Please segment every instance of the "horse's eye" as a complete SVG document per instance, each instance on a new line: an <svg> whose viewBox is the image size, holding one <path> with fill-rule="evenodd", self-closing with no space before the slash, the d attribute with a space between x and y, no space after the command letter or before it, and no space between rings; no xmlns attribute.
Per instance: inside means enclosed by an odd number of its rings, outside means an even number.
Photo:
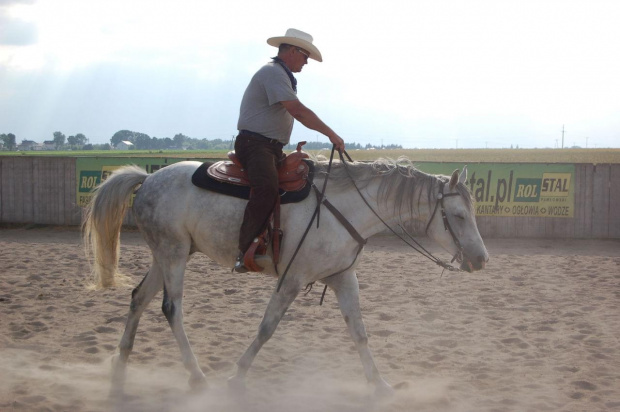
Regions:
<svg viewBox="0 0 620 412"><path fill-rule="evenodd" d="M465 217L462 215L458 214L454 216L456 217L456 218L460 220L465 220Z"/></svg>

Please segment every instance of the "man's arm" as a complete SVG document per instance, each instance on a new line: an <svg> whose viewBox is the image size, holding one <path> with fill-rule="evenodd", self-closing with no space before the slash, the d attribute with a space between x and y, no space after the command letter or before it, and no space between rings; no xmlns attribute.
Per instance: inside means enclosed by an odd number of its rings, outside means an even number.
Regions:
<svg viewBox="0 0 620 412"><path fill-rule="evenodd" d="M345 144L343 139L328 126L311 110L304 105L298 100L291 100L280 102L292 116L306 127L319 132L328 137L331 142L335 145L337 150L341 152L345 149Z"/></svg>

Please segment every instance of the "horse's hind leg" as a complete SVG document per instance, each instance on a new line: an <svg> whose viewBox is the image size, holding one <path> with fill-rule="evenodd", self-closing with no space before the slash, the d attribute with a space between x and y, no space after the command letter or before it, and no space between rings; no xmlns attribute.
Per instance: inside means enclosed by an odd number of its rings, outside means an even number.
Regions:
<svg viewBox="0 0 620 412"><path fill-rule="evenodd" d="M229 385L236 389L243 389L245 386L245 377L253 361L261 348L272 336L286 311L297 296L300 289L298 284L290 278L288 282L284 282L280 291L274 291L271 297L267 308L261 323L256 337L237 363L237 373L229 379Z"/></svg>
<svg viewBox="0 0 620 412"><path fill-rule="evenodd" d="M190 378L189 383L192 388L197 389L206 386L206 378L200 367L191 347L183 326L183 311L182 306L184 273L189 251L185 254L180 254L173 256L163 256L158 260L168 262L164 265L164 294L162 310L170 326L181 352L183 364L190 373Z"/></svg>
<svg viewBox="0 0 620 412"><path fill-rule="evenodd" d="M152 299L162 288L163 282L161 271L158 266L154 263L147 274L136 288L132 292L132 297L125 329L118 347L118 352L114 357L112 361L112 384L111 393L113 394L122 392L124 385L126 364L129 356L133 348L135 337L141 315Z"/></svg>
<svg viewBox="0 0 620 412"><path fill-rule="evenodd" d="M355 271L350 270L329 278L325 279L326 284L335 291L341 311L360 356L366 377L369 382L375 385L377 392L383 394L392 392L391 386L383 379L378 370L368 345L368 338L362 318L359 302L359 286Z"/></svg>

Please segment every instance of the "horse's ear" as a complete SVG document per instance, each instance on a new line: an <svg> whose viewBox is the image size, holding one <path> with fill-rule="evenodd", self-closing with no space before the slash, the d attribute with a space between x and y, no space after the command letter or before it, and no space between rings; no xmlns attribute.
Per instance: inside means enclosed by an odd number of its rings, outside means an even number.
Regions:
<svg viewBox="0 0 620 412"><path fill-rule="evenodd" d="M459 177L459 183L466 184L467 178L467 165L465 165L462 172L461 173Z"/></svg>
<svg viewBox="0 0 620 412"><path fill-rule="evenodd" d="M450 189L453 189L457 184L459 180L459 170L457 169L456 171L455 169L451 176L449 184Z"/></svg>

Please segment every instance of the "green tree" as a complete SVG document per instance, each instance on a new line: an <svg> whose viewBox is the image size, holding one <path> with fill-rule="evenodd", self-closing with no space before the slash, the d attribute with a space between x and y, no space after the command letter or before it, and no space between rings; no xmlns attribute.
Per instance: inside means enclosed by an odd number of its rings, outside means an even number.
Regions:
<svg viewBox="0 0 620 412"><path fill-rule="evenodd" d="M67 138L67 143L72 149L77 147L77 140L75 136L70 136L68 137Z"/></svg>
<svg viewBox="0 0 620 412"><path fill-rule="evenodd" d="M7 150L12 151L15 149L16 145L16 137L13 133L9 133L7 134L2 134L1 133L0 138L3 142Z"/></svg>
<svg viewBox="0 0 620 412"><path fill-rule="evenodd" d="M122 141L132 141L133 139L134 132L127 130L121 130L117 132L111 137L110 142L111 146L114 147L119 143Z"/></svg>
<svg viewBox="0 0 620 412"><path fill-rule="evenodd" d="M151 143L152 143L151 139L148 135L141 133L137 133L136 132L135 137L133 142L135 146L135 149L140 150L147 150L151 148Z"/></svg>
<svg viewBox="0 0 620 412"><path fill-rule="evenodd" d="M54 137L53 141L57 150L61 148L65 145L65 140L66 138L64 134L58 131L53 133L53 137Z"/></svg>
<svg viewBox="0 0 620 412"><path fill-rule="evenodd" d="M86 144L88 140L84 134L80 133L79 133L74 136L70 136L67 138L67 142L71 148L76 149L82 149Z"/></svg>
<svg viewBox="0 0 620 412"><path fill-rule="evenodd" d="M111 146L114 147L122 141L129 141L135 144L139 140L143 142L151 138L147 135L142 133L126 130L122 130L115 133L110 140Z"/></svg>
<svg viewBox="0 0 620 412"><path fill-rule="evenodd" d="M79 133L75 135L76 141L78 146L81 148L88 143L88 138L84 135L85 134Z"/></svg>
<svg viewBox="0 0 620 412"><path fill-rule="evenodd" d="M162 141L161 146L162 149L168 149L172 148L174 144L172 140L168 137L164 137L166 138L160 139Z"/></svg>
<svg viewBox="0 0 620 412"><path fill-rule="evenodd" d="M188 138L184 135L180 133L176 135L175 135L173 139L174 144L178 149L182 149L185 142Z"/></svg>

